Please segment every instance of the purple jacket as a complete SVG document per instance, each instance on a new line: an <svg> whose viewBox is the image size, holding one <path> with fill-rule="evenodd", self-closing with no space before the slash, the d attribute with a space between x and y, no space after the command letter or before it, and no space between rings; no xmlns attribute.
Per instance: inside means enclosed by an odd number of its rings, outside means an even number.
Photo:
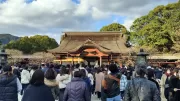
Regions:
<svg viewBox="0 0 180 101"><path fill-rule="evenodd" d="M71 82L66 86L66 91L65 89L64 97L63 101L89 101L91 100L90 93L88 89L87 85L84 81L83 79L79 78L73 78Z"/></svg>

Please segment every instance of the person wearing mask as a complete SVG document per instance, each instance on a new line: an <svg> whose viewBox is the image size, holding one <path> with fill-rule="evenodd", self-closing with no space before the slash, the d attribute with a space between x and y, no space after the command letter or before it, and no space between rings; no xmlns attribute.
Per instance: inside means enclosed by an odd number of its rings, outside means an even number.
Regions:
<svg viewBox="0 0 180 101"><path fill-rule="evenodd" d="M102 82L102 86L104 90L103 90L106 96L106 101L121 101L120 90L120 86L119 88L120 83L120 79L122 74L120 73L118 68L116 64L110 64L109 67L109 69L111 73L105 77L103 81Z"/></svg>
<svg viewBox="0 0 180 101"><path fill-rule="evenodd" d="M56 99L57 101L59 93L58 83L56 81L56 75L55 71L51 68L50 68L46 71L45 76L44 82L45 84L46 85L51 88L51 91L53 95L54 99Z"/></svg>
<svg viewBox="0 0 180 101"><path fill-rule="evenodd" d="M59 101L63 101L64 92L67 85L70 81L71 76L69 74L69 70L65 68L67 67L63 66L61 69L60 74L57 75L56 80L56 81L59 85Z"/></svg>
<svg viewBox="0 0 180 101"><path fill-rule="evenodd" d="M104 79L104 75L101 69L99 68L97 68L97 73L95 75L95 91L97 94L98 99L102 98L101 97L101 92L102 84L101 84Z"/></svg>
<svg viewBox="0 0 180 101"><path fill-rule="evenodd" d="M12 74L12 67L10 66L6 66L2 69L3 71L1 75L0 73L0 101L18 101L18 91L19 93L22 89L22 86L19 80L16 76Z"/></svg>
<svg viewBox="0 0 180 101"><path fill-rule="evenodd" d="M41 66L41 68L44 73L48 70L49 66L48 62L45 66L45 63L42 63Z"/></svg>
<svg viewBox="0 0 180 101"><path fill-rule="evenodd" d="M21 77L22 89L21 94L22 96L24 92L29 84L31 78L30 74L28 70L28 67L27 66L23 66L23 69L21 73Z"/></svg>
<svg viewBox="0 0 180 101"><path fill-rule="evenodd" d="M147 74L148 80L149 80L155 83L157 88L158 88L159 92L160 90L160 88L158 83L155 79L155 75L154 70L150 68L151 69L147 69Z"/></svg>
<svg viewBox="0 0 180 101"><path fill-rule="evenodd" d="M65 89L63 101L91 101L90 97L89 94L90 96L87 85L81 77L82 77L82 75L80 71L75 71L74 73L74 77L70 83L69 82L67 86L66 87L66 91Z"/></svg>
<svg viewBox="0 0 180 101"><path fill-rule="evenodd" d="M31 81L30 79L30 84L27 88L23 96L22 101L55 101L54 97L53 96L50 88L44 84L44 72L41 70L36 70L33 75Z"/></svg>
<svg viewBox="0 0 180 101"><path fill-rule="evenodd" d="M136 77L131 80L127 85L125 92L124 101L161 101L160 93L156 86L156 84L152 82L145 78L146 70L147 72L146 68L148 68L144 65L137 65L137 67L135 69Z"/></svg>

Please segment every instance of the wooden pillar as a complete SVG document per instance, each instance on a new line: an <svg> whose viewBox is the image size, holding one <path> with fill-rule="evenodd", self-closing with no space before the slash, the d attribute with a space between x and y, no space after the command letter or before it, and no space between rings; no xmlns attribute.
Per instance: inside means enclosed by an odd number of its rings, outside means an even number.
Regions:
<svg viewBox="0 0 180 101"><path fill-rule="evenodd" d="M111 61L112 59L112 52L111 54Z"/></svg>
<svg viewBox="0 0 180 101"><path fill-rule="evenodd" d="M110 63L110 56L108 54L108 66Z"/></svg>
<svg viewBox="0 0 180 101"><path fill-rule="evenodd" d="M102 56L99 56L100 60L100 67L102 64Z"/></svg>
<svg viewBox="0 0 180 101"><path fill-rule="evenodd" d="M73 66L74 64L74 57L73 55L72 60Z"/></svg>
<svg viewBox="0 0 180 101"><path fill-rule="evenodd" d="M78 56L78 63L80 63L79 58Z"/></svg>
<svg viewBox="0 0 180 101"><path fill-rule="evenodd" d="M60 60L60 64L62 65L62 60Z"/></svg>

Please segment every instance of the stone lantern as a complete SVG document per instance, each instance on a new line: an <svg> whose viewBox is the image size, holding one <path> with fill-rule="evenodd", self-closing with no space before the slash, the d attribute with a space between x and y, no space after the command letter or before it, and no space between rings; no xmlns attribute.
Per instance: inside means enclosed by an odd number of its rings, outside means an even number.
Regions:
<svg viewBox="0 0 180 101"><path fill-rule="evenodd" d="M140 52L137 54L136 65L148 65L147 57L149 54L143 51L145 50L141 49L140 48Z"/></svg>
<svg viewBox="0 0 180 101"><path fill-rule="evenodd" d="M7 65L7 58L8 54L6 53L4 49L0 49L0 66L2 66L2 67L6 65Z"/></svg>

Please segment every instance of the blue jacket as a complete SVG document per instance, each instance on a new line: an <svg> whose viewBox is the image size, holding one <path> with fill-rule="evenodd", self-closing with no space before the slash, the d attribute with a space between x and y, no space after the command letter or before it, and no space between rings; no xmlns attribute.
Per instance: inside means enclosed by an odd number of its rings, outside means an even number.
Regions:
<svg viewBox="0 0 180 101"><path fill-rule="evenodd" d="M90 96L87 85L84 81L83 79L79 78L74 78L73 77L72 82L69 83L66 87L65 94L64 92L64 97L63 101L91 101Z"/></svg>
<svg viewBox="0 0 180 101"><path fill-rule="evenodd" d="M0 101L18 101L18 97L17 86L17 77L13 75L9 77L6 75L0 75Z"/></svg>

